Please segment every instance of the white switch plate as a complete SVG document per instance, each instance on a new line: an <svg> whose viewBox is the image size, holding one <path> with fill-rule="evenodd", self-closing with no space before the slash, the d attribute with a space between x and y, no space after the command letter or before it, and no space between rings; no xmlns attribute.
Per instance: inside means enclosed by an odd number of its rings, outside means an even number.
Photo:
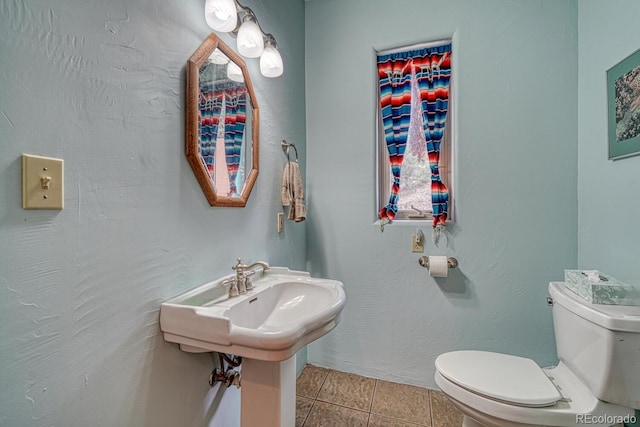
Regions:
<svg viewBox="0 0 640 427"><path fill-rule="evenodd" d="M64 206L64 187L63 160L52 158L23 154L22 157L22 179L23 209L44 209L61 210Z"/></svg>

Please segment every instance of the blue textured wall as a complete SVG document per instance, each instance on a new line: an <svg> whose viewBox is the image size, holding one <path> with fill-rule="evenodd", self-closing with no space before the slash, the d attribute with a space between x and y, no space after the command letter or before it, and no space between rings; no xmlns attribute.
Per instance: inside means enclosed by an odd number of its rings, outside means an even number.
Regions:
<svg viewBox="0 0 640 427"><path fill-rule="evenodd" d="M264 259L272 264L304 268L305 228L288 222L284 234L275 233L276 214L280 209L280 176L284 160L279 144L282 138L297 142L303 155L305 142L304 89L304 4L297 0L243 2L254 9L266 31L276 35L286 66L284 77L274 79L261 78L257 60L248 60L262 114L261 129L260 175L246 209L212 208L207 203L184 154L185 62L209 33L203 16L204 1L136 0L7 0L0 3L0 296L0 426L46 425L167 426L238 425L238 390L209 390L208 378L214 362L209 354L190 355L163 341L158 326L159 304L168 298L227 273L238 255L249 261ZM61 211L22 211L21 206L21 153L59 157L65 160L65 209ZM235 49L235 40L224 38Z"/></svg>
<svg viewBox="0 0 640 427"><path fill-rule="evenodd" d="M633 0L604 1L600 0L579 0L579 73L578 112L579 121L578 168L578 262L580 268L601 270L619 279L633 283L640 283L640 271L637 266L640 255L640 223L638 219L640 178L640 156L613 161L607 159L608 137L606 71L640 48L640 28L637 24L637 17L640 13L640 3ZM633 425L640 425L640 410L636 410L637 422Z"/></svg>
<svg viewBox="0 0 640 427"><path fill-rule="evenodd" d="M371 376L433 387L434 359L442 352L463 348L502 351L531 357L543 364L556 362L550 310L546 305L548 281L563 279L563 270L577 264L577 156L577 1L507 1L405 1L389 3L383 0L312 0L306 6L307 127L309 216L307 227L308 269L314 274L343 280L349 297L341 326L308 349L309 361ZM455 186L456 215L448 245L426 244L426 254L456 256L461 266L446 280L433 280L417 262L419 255L411 253L411 238L416 226L387 226L382 234L374 225L375 99L374 51L454 35L455 94L457 127ZM430 237L430 227L421 227Z"/></svg>
<svg viewBox="0 0 640 427"><path fill-rule="evenodd" d="M638 219L640 178L640 156L613 161L608 160L607 102L606 71L640 48L640 28L637 24L637 17L640 13L640 3L632 0L619 0L608 2L596 0L580 0L579 19L579 80L578 207L578 260L581 268L600 269L619 279L640 283L640 271L637 266L640 255L640 223Z"/></svg>

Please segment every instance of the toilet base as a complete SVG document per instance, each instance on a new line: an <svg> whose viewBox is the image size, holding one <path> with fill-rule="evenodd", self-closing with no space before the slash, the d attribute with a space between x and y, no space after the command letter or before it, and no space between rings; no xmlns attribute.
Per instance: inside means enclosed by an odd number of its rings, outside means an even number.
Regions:
<svg viewBox="0 0 640 427"><path fill-rule="evenodd" d="M534 427L534 424L525 424L497 418L477 410L468 406L463 403L458 401L450 396L447 397L451 402L459 411L463 413L463 420L462 427Z"/></svg>
<svg viewBox="0 0 640 427"><path fill-rule="evenodd" d="M490 427L491 425L487 426L482 424L478 422L472 418L466 415L463 418L462 427ZM614 425L610 427L625 427L625 425L623 424L614 424ZM526 426L533 427L538 427L531 425L527 424ZM524 426L523 424L519 424L519 425Z"/></svg>
<svg viewBox="0 0 640 427"><path fill-rule="evenodd" d="M496 418L486 414L478 412L478 411L448 396L448 398L455 407L463 413L463 418L462 427L548 427L537 424L526 424L514 422ZM615 424L610 427L625 427L625 424ZM482 421L481 423L472 417L476 417Z"/></svg>

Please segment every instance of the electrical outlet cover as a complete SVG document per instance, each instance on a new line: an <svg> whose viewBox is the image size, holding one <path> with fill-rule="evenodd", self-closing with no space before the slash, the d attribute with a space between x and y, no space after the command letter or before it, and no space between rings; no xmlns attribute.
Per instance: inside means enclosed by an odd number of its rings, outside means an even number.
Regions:
<svg viewBox="0 0 640 427"><path fill-rule="evenodd" d="M284 213L281 212L277 214L277 232L279 233L283 231L284 229Z"/></svg>
<svg viewBox="0 0 640 427"><path fill-rule="evenodd" d="M424 253L424 246L423 241L416 242L415 236L412 236L412 252L417 253Z"/></svg>

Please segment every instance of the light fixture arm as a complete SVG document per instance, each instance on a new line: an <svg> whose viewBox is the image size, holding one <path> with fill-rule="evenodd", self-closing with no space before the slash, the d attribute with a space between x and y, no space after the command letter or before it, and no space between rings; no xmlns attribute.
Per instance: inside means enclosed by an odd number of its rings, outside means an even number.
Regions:
<svg viewBox="0 0 640 427"><path fill-rule="evenodd" d="M255 22L262 33L265 43L269 36L274 39L273 40L275 43L275 39L270 33L266 33L261 26L255 14L251 8L242 5L236 0L234 0L236 4L236 7L238 15L238 23L235 29L229 33L232 37L237 38L238 32L240 27L245 20L251 19Z"/></svg>
<svg viewBox="0 0 640 427"><path fill-rule="evenodd" d="M265 34L263 33L264 34L265 42L265 46L271 46L277 49L278 47L278 45L276 41L274 36L270 33Z"/></svg>

